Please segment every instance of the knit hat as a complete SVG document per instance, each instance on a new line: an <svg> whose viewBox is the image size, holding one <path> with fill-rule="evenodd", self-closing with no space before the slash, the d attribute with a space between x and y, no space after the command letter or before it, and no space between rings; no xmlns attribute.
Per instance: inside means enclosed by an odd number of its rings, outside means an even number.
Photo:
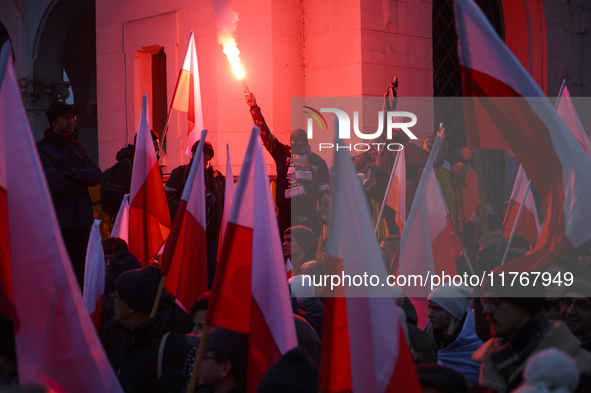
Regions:
<svg viewBox="0 0 591 393"><path fill-rule="evenodd" d="M122 251L128 252L128 246L124 239L112 237L107 239L102 243L104 252L104 255L109 255L114 256L117 252Z"/></svg>
<svg viewBox="0 0 591 393"><path fill-rule="evenodd" d="M580 376L575 359L556 348L549 348L540 351L530 356L526 362L523 373L523 383L514 393L554 392L574 392L579 384Z"/></svg>
<svg viewBox="0 0 591 393"><path fill-rule="evenodd" d="M213 159L214 155L214 150L213 145L209 140L205 139L203 149L204 154L205 153L209 153ZM199 145L200 140L199 140L193 145L192 150L193 155L194 155L197 149L198 143Z"/></svg>
<svg viewBox="0 0 591 393"><path fill-rule="evenodd" d="M318 384L319 374L318 370L313 364L310 358L302 347L297 347L286 353L275 363L265 373L257 389L257 393L273 393L277 392L288 393L316 393L318 389Z"/></svg>
<svg viewBox="0 0 591 393"><path fill-rule="evenodd" d="M315 236L313 232L310 228L300 225L299 225L288 228L284 233L285 235L289 233L296 239L297 243L301 245L307 253L309 253L315 241Z"/></svg>
<svg viewBox="0 0 591 393"><path fill-rule="evenodd" d="M488 225L489 231L500 229L504 232L505 228L502 221L495 215L488 215ZM474 239L477 240L484 236L483 231L482 217L481 219L480 217L476 224L475 231L475 235Z"/></svg>
<svg viewBox="0 0 591 393"><path fill-rule="evenodd" d="M119 251L111 258L110 262L110 266L106 274L105 281L105 288L108 294L115 291L115 283L118 277L123 273L130 270L136 269L140 269L143 267L134 255L126 251Z"/></svg>
<svg viewBox="0 0 591 393"><path fill-rule="evenodd" d="M149 266L142 269L136 269L128 271L120 275L115 282L115 288L120 298L133 309L146 314L150 314L157 294L160 278L160 269L154 266Z"/></svg>
<svg viewBox="0 0 591 393"><path fill-rule="evenodd" d="M471 288L464 286L459 286L457 287L450 283L447 283L434 289L429 296L428 299L441 307L455 318L460 321L462 320L468 306L469 298L472 294Z"/></svg>
<svg viewBox="0 0 591 393"><path fill-rule="evenodd" d="M467 382L461 373L451 368L434 363L425 363L423 364L416 364L416 370L421 386L427 386L440 389L447 393L467 393L468 389Z"/></svg>
<svg viewBox="0 0 591 393"><path fill-rule="evenodd" d="M249 335L223 328L217 327L210 331L207 341L206 348L208 350L215 350L224 358L229 360L233 365L246 369L248 362ZM185 339L190 346L198 347L201 340L201 335L187 334Z"/></svg>
<svg viewBox="0 0 591 393"><path fill-rule="evenodd" d="M46 113L47 118L49 122L50 126L56 121L59 116L71 114L77 115L78 113L72 106L64 102L56 102L50 106Z"/></svg>

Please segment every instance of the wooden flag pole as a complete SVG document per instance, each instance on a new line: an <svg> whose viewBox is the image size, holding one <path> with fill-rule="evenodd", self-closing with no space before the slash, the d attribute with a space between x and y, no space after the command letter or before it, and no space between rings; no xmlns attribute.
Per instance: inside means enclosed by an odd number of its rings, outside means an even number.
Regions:
<svg viewBox="0 0 591 393"><path fill-rule="evenodd" d="M212 326L205 325L201 337L201 339L193 366L192 372L187 391L187 393L194 393L197 382L200 366L203 358L207 340Z"/></svg>
<svg viewBox="0 0 591 393"><path fill-rule="evenodd" d="M393 180L395 176L395 171L397 168L398 161L400 156L401 155L397 154L391 175L389 181L384 197L376 224L374 231L374 235L377 234L378 229L386 204L387 198L389 194L392 184ZM399 214L399 212L396 213Z"/></svg>
<svg viewBox="0 0 591 393"><path fill-rule="evenodd" d="M164 142L167 132L170 118L171 110L172 112L172 107L170 107L168 111L168 112L164 128L160 139L159 148L162 149L162 146Z"/></svg>
<svg viewBox="0 0 591 393"><path fill-rule="evenodd" d="M501 266L505 263L508 252L518 224L522 211L524 207L526 198L530 190L531 186L531 178L529 181L520 205L510 236L508 240L501 264L500 263Z"/></svg>
<svg viewBox="0 0 591 393"><path fill-rule="evenodd" d="M164 283L166 278L166 276L161 276L156 296L152 309L150 316L150 319L154 317L157 311L160 301L161 296L163 292Z"/></svg>
<svg viewBox="0 0 591 393"><path fill-rule="evenodd" d="M478 181L480 201L480 213L482 221L483 232L484 240L484 247L489 247L489 237L488 216L486 206L486 200L484 186L484 182L482 165L481 158L481 149L477 148L474 152L474 156Z"/></svg>

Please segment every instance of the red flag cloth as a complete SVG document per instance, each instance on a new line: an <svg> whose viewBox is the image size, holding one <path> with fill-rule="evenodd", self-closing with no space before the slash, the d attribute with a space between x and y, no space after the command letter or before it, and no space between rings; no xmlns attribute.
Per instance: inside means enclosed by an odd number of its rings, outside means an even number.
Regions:
<svg viewBox="0 0 591 393"><path fill-rule="evenodd" d="M106 276L104 253L100 230L101 220L94 220L90 235L86 253L84 281L83 296L84 302L97 331L99 330L102 313L102 307L103 295L105 291L105 274Z"/></svg>
<svg viewBox="0 0 591 393"><path fill-rule="evenodd" d="M58 392L86 392L90 393L123 392L103 349L83 301L77 281L64 245L44 173L37 154L35 144L22 103L10 53L10 44L5 44L0 55L0 142L0 168L5 168L6 180L5 186L8 216L8 230L10 242L10 262L13 300L20 324L15 336L20 386L27 386L35 384L48 387ZM8 262L3 258L2 265Z"/></svg>
<svg viewBox="0 0 591 393"><path fill-rule="evenodd" d="M203 127L200 87L199 72L193 32L191 31L183 61L171 103L171 107L183 112L187 112L188 124L188 142L185 154L192 157L191 149L198 139L199 134Z"/></svg>
<svg viewBox="0 0 591 393"><path fill-rule="evenodd" d="M583 148L563 122L535 82L498 36L476 4L470 0L455 0L454 4L458 42L458 55L462 69L464 96L481 98L465 100L465 113L468 142L471 147L512 150L524 168L542 199L546 210L545 222L535 249L531 254L508 262L504 268L520 270L534 268L539 269L591 238L591 180L588 175L591 171L591 162Z"/></svg>
<svg viewBox="0 0 591 393"><path fill-rule="evenodd" d="M207 289L207 277L206 220L205 197L205 182L203 152L203 147L207 131L203 130L200 141L195 157L192 161L190 170L176 215L173 228L165 246L162 260L161 275L166 276L165 288L183 304L185 308L189 310L193 304Z"/></svg>
<svg viewBox="0 0 591 393"><path fill-rule="evenodd" d="M256 392L258 384L267 368L278 360L280 356L297 345L294 321L285 273L284 263L273 199L270 192L269 183L258 127L253 127L249 143L242 167L225 233L207 314L206 325L222 327L250 335L247 391Z"/></svg>
<svg viewBox="0 0 591 393"><path fill-rule="evenodd" d="M528 185L529 181L525 172L520 165L516 178L504 221L505 231L505 237L509 239L517 217L520 207L523 203L521 214L515 230L514 236L520 236L525 237L530 245L534 244L537 240L541 230L536 208L531 189L531 186L528 190Z"/></svg>
<svg viewBox="0 0 591 393"><path fill-rule="evenodd" d="M147 98L144 94L140 120L138 125L137 138L130 191L129 226L134 229L129 232L129 252L135 255L139 261L144 266L150 265L153 257L157 254L169 235L171 226L169 210L159 167L146 115L147 111Z"/></svg>
<svg viewBox="0 0 591 393"><path fill-rule="evenodd" d="M369 211L359 207L367 205L363 189L357 178L351 159L346 151L335 152L335 166L330 229L326 252L329 257L329 269L345 282L332 294L339 296L329 301L323 326L323 347L320 383L323 393L351 391L360 392L420 392L421 390L407 343L399 322L395 294L387 284L387 271L373 231L373 225ZM369 281L355 286L355 277L369 277ZM346 283L348 275L352 278L353 285ZM333 330L325 337L327 327Z"/></svg>
<svg viewBox="0 0 591 393"><path fill-rule="evenodd" d="M567 86L564 86L557 99L556 112L564 122L584 149L589 157L591 158L591 142L588 138L576 111L569 92Z"/></svg>

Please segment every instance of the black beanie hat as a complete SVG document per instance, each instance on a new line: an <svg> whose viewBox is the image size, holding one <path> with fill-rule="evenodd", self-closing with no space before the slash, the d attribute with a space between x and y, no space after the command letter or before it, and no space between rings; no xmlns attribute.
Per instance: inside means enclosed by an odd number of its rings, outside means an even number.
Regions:
<svg viewBox="0 0 591 393"><path fill-rule="evenodd" d="M134 269L121 274L115 283L115 288L120 298L133 309L146 314L150 314L157 294L160 278L160 269L154 266L149 266L142 269Z"/></svg>
<svg viewBox="0 0 591 393"><path fill-rule="evenodd" d="M440 389L447 393L468 393L468 387L465 379L461 373L451 368L434 363L426 363L424 364L417 364L416 367L417 374L421 385Z"/></svg>
<svg viewBox="0 0 591 393"><path fill-rule="evenodd" d="M50 126L52 126L59 116L71 114L77 115L78 113L72 106L64 102L59 101L55 103L50 106L46 113L47 118L49 122Z"/></svg>
<svg viewBox="0 0 591 393"><path fill-rule="evenodd" d="M310 359L305 351L302 347L296 347L286 353L274 364L268 369L261 380L257 390L258 393L273 393L277 392L288 393L316 393L318 389L319 372Z"/></svg>
<svg viewBox="0 0 591 393"><path fill-rule="evenodd" d="M143 267L134 255L126 251L119 251L111 258L110 262L110 266L106 274L105 283L105 288L108 294L115 291L115 283L118 277L123 273L130 270L136 269L140 269Z"/></svg>
<svg viewBox="0 0 591 393"><path fill-rule="evenodd" d="M117 252L122 251L128 251L128 246L126 242L120 238L112 237L107 239L102 243L104 252L105 255L109 255L114 256Z"/></svg>

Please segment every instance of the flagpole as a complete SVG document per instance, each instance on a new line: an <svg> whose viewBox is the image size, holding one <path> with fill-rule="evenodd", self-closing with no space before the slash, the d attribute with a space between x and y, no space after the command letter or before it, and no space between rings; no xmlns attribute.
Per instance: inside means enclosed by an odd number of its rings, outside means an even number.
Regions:
<svg viewBox="0 0 591 393"><path fill-rule="evenodd" d="M165 123L164 129L163 130L162 135L160 139L159 148L162 149L162 145L163 145L168 128L172 107L169 107L169 109Z"/></svg>
<svg viewBox="0 0 591 393"><path fill-rule="evenodd" d="M395 176L395 173L400 155L401 154L397 154L393 168L385 194L383 200L379 214L374 231L374 235L378 234L377 233L381 218L382 218L383 213L386 203L387 197L391 188L393 180ZM399 212L396 213L399 214Z"/></svg>
<svg viewBox="0 0 591 393"><path fill-rule="evenodd" d="M187 390L187 393L193 393L195 389L197 383L197 379L201 363L203 358L207 340L212 326L205 325L202 333L201 338L198 349L193 366L191 376Z"/></svg>
<svg viewBox="0 0 591 393"><path fill-rule="evenodd" d="M516 217L515 222L512 229L504 254L502 261L500 265L502 266L505 262L509 249L517 227L518 222L524 206L525 205L525 201L531 186L531 179L530 179L521 202L521 204Z"/></svg>
<svg viewBox="0 0 591 393"><path fill-rule="evenodd" d="M161 296L163 292L163 289L166 276L161 276L157 292L151 312L150 317L150 319L154 317L157 311L160 301Z"/></svg>

